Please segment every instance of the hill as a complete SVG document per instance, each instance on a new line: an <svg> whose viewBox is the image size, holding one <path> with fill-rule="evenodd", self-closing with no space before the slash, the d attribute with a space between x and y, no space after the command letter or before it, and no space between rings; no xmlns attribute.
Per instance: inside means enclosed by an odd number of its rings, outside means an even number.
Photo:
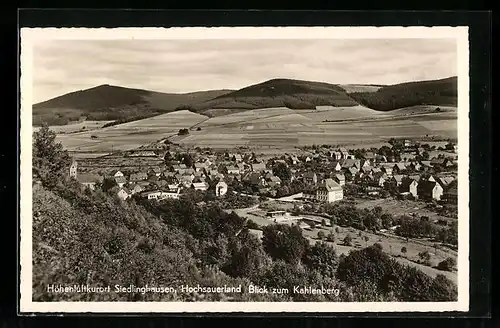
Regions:
<svg viewBox="0 0 500 328"><path fill-rule="evenodd" d="M364 106L381 111L389 111L401 108L422 105L457 106L457 76L444 79L404 83L381 87L381 88L374 92L357 92L351 93L348 95Z"/></svg>
<svg viewBox="0 0 500 328"><path fill-rule="evenodd" d="M290 79L274 79L246 87L239 90L227 93L210 100L192 106L191 110L199 112L210 116L211 112L208 110L219 109L254 109L284 107L292 109L314 109L318 106L333 106L337 107L346 106L355 106L359 104L347 95L346 91L337 85L320 82L316 82Z"/></svg>
<svg viewBox="0 0 500 328"><path fill-rule="evenodd" d="M109 85L102 85L92 88L73 92L33 105L33 123L36 127L44 122L50 125L64 125L74 121L88 120L99 121L116 121L122 123L174 111L180 104L204 102L231 91L232 90L213 90L181 94L163 93L139 89L134 89Z"/></svg>

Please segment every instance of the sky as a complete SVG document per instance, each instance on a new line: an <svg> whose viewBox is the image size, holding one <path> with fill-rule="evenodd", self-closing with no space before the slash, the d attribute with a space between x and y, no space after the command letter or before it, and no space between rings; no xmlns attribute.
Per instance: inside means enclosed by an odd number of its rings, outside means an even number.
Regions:
<svg viewBox="0 0 500 328"><path fill-rule="evenodd" d="M394 84L403 82L444 78L457 75L457 44L455 39L339 39L225 40L39 40L33 47L33 101L37 103L74 91L86 89L105 84L170 93L181 93L220 89L238 89L274 78L287 78L326 82L336 84Z"/></svg>

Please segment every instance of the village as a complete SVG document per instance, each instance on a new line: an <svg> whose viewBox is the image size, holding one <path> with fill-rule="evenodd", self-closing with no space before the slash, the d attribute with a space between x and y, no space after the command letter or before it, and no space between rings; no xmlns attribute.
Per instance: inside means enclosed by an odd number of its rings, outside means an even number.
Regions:
<svg viewBox="0 0 500 328"><path fill-rule="evenodd" d="M116 185L116 195L124 201L137 194L150 200L177 199L187 190L194 190L213 194L220 198L230 191L249 196L276 198L285 198L310 202L338 202L354 192L357 196L380 197L394 196L399 198L457 204L457 147L451 141L437 151L435 146L404 140L392 140L392 147L383 146L378 149L356 149L317 147L306 147L296 154L270 155L259 156L252 152L231 152L197 148L189 151L182 149L171 150L169 144L160 142L137 150L102 157L93 161L106 164L91 165L91 159L85 159L83 170L78 161L74 160L68 174L90 189L95 189L106 180ZM440 153L433 158L429 158L429 153ZM116 158L120 159L119 163L111 163Z"/></svg>

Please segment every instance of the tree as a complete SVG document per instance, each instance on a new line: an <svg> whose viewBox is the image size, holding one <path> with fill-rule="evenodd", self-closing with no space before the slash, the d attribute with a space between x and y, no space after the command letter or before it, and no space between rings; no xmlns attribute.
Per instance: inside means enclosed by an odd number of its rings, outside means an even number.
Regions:
<svg viewBox="0 0 500 328"><path fill-rule="evenodd" d="M325 237L325 233L321 230L319 231L318 231L317 235L318 239L323 240Z"/></svg>
<svg viewBox="0 0 500 328"><path fill-rule="evenodd" d="M430 265L430 261L431 257L430 253L427 251L423 251L418 253L419 258L422 260L425 265Z"/></svg>
<svg viewBox="0 0 500 328"><path fill-rule="evenodd" d="M33 134L33 148L32 152L33 156L32 160L33 176L40 179L42 183L47 186L53 186L65 176L68 171L71 160L66 150L64 150L62 144L55 142L56 134L49 129L48 125L44 124L40 129Z"/></svg>
<svg viewBox="0 0 500 328"><path fill-rule="evenodd" d="M274 259L281 259L287 262L295 263L299 261L309 243L307 239L303 237L301 229L297 226L290 226L278 224L270 225L263 228L263 234L262 243L265 251Z"/></svg>
<svg viewBox="0 0 500 328"><path fill-rule="evenodd" d="M185 135L189 134L189 130L186 128L182 129L180 129L178 133L179 136Z"/></svg>
<svg viewBox="0 0 500 328"><path fill-rule="evenodd" d="M369 242L369 237L368 236L364 236L365 245L366 247L368 240Z"/></svg>
<svg viewBox="0 0 500 328"><path fill-rule="evenodd" d="M113 188L117 186L117 184L114 178L110 177L105 177L107 178L104 178L102 183L101 186L101 190L105 192L106 192Z"/></svg>
<svg viewBox="0 0 500 328"><path fill-rule="evenodd" d="M425 160L429 160L430 156L428 152L424 150L421 155L422 159Z"/></svg>
<svg viewBox="0 0 500 328"><path fill-rule="evenodd" d="M437 267L439 270L448 271L453 271L456 265L456 260L453 258L449 257L439 263Z"/></svg>
<svg viewBox="0 0 500 328"><path fill-rule="evenodd" d="M348 246L352 246L352 238L350 234L347 234L344 239L343 241L344 245Z"/></svg>
<svg viewBox="0 0 500 328"><path fill-rule="evenodd" d="M335 234L334 236L333 232L330 232L327 236L327 241L331 242L335 242Z"/></svg>
<svg viewBox="0 0 500 328"><path fill-rule="evenodd" d="M246 221L246 227L249 229L258 229L260 228L258 224L253 221L249 219L249 220Z"/></svg>
<svg viewBox="0 0 500 328"><path fill-rule="evenodd" d="M290 181L292 176L290 168L285 164L281 162L280 162L273 164L272 169L273 175L277 176L278 177L284 182Z"/></svg>
<svg viewBox="0 0 500 328"><path fill-rule="evenodd" d="M303 256L302 261L309 269L319 271L323 276L332 277L332 279L335 275L339 260L334 248L328 244L324 242L316 242L312 247L308 247Z"/></svg>
<svg viewBox="0 0 500 328"><path fill-rule="evenodd" d="M403 246L401 249L401 253L406 254L407 252L407 248Z"/></svg>
<svg viewBox="0 0 500 328"><path fill-rule="evenodd" d="M326 221L327 220L323 219L321 221L321 226L324 227L326 226Z"/></svg>

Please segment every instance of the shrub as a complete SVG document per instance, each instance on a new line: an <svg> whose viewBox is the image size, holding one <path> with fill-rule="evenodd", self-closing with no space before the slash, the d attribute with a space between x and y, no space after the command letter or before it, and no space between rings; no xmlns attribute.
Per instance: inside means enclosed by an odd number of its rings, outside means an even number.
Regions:
<svg viewBox="0 0 500 328"><path fill-rule="evenodd" d="M320 230L321 231L318 231L317 235L318 239L323 240L325 238L325 234L324 232Z"/></svg>
<svg viewBox="0 0 500 328"><path fill-rule="evenodd" d="M407 252L407 248L403 246L401 249L401 253L406 254Z"/></svg>
<svg viewBox="0 0 500 328"><path fill-rule="evenodd" d="M456 260L453 258L449 257L439 263L437 267L439 270L448 271L452 271L456 265Z"/></svg>
<svg viewBox="0 0 500 328"><path fill-rule="evenodd" d="M352 236L351 238L350 234L347 234L344 239L344 241L343 239L344 245L348 246L352 246Z"/></svg>

